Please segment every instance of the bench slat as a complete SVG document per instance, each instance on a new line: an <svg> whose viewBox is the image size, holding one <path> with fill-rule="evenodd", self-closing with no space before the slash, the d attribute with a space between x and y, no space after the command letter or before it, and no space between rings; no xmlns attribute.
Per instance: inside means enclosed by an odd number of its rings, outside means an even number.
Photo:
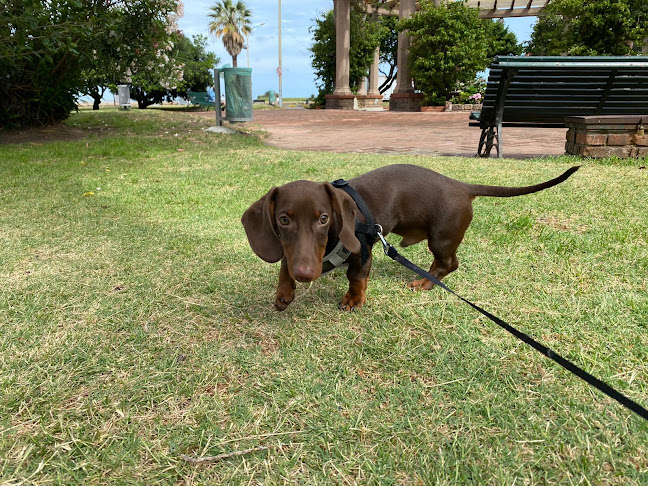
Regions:
<svg viewBox="0 0 648 486"><path fill-rule="evenodd" d="M590 68L594 69L609 68L616 68L620 63L600 61L602 62L569 62L551 61L546 63L544 62L517 62L505 61L498 64L504 68L516 68L521 67L526 69L541 68ZM629 67L648 68L648 61L643 62L641 61L627 61L622 65L625 67Z"/></svg>

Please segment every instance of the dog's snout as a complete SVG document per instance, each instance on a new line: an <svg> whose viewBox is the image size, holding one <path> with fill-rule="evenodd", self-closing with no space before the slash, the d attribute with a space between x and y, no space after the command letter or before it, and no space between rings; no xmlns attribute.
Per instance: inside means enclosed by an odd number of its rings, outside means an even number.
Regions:
<svg viewBox="0 0 648 486"><path fill-rule="evenodd" d="M305 265L299 265L294 268L294 277L296 281L303 282L309 282L314 280L316 275L315 269L313 267Z"/></svg>

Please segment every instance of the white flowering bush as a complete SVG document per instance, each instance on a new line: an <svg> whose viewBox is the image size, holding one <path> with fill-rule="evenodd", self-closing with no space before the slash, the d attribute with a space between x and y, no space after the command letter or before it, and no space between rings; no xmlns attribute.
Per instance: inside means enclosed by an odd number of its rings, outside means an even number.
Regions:
<svg viewBox="0 0 648 486"><path fill-rule="evenodd" d="M144 18L138 12L140 2L124 1L114 4L114 13L122 19L104 40L105 59L111 68L101 70L101 78L89 76L87 83L89 93L94 97L97 105L103 91L98 88L110 86L114 92L117 84L131 84L131 97L137 101L140 108L162 101L168 94L183 78L183 64L170 55L179 34L178 21L183 15L184 9L183 2L176 0L147 0L150 11Z"/></svg>

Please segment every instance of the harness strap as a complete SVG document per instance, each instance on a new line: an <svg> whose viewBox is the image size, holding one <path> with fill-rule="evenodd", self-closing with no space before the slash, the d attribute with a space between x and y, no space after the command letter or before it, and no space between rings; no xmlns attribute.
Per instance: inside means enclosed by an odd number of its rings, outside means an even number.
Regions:
<svg viewBox="0 0 648 486"><path fill-rule="evenodd" d="M455 296L522 341L557 363L589 384L646 420L648 420L648 410L636 402L627 397L606 383L590 374L578 366L514 327L458 294L444 284L437 278L419 267L398 253L396 249L385 240L381 233L377 233L384 247L385 254L394 260L422 277L427 279Z"/></svg>
<svg viewBox="0 0 648 486"><path fill-rule="evenodd" d="M343 265L351 254L351 252L343 246L341 240L328 254L324 256L322 263L322 275L323 275Z"/></svg>
<svg viewBox="0 0 648 486"><path fill-rule="evenodd" d="M334 187L343 190L349 194L352 198L365 219L365 224L356 220L355 227L355 235L361 243L361 257L363 266L367 261L371 253L371 249L378 237L378 232L371 212L359 193L344 179L340 179L330 182Z"/></svg>

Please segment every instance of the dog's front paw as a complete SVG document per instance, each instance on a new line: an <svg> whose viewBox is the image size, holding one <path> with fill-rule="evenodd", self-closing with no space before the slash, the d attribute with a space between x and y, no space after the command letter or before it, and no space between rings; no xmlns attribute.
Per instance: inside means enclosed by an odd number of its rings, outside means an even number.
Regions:
<svg viewBox="0 0 648 486"><path fill-rule="evenodd" d="M366 301L366 295L364 292L358 293L354 293L350 291L345 294L345 295L339 304L339 308L344 311L354 311L359 309L363 306Z"/></svg>
<svg viewBox="0 0 648 486"><path fill-rule="evenodd" d="M289 289L278 289L275 302L274 301L274 306L276 310L281 311L285 310L289 304L293 302L295 295L295 290L291 288Z"/></svg>

